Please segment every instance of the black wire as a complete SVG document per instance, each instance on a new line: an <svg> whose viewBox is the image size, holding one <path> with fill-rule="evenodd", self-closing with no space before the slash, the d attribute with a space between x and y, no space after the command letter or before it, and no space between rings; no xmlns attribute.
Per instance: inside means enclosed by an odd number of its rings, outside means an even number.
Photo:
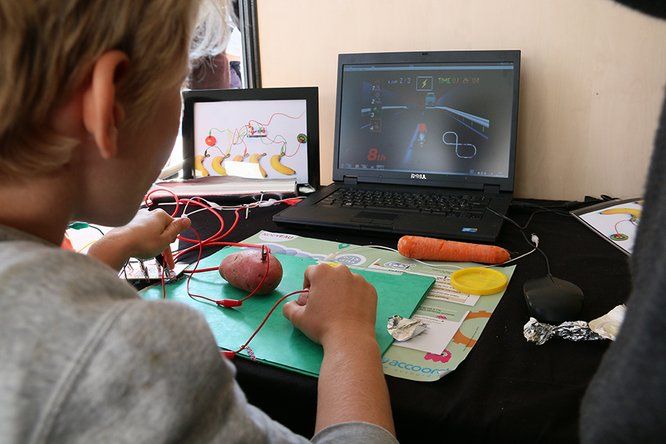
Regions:
<svg viewBox="0 0 666 444"><path fill-rule="evenodd" d="M547 256L539 246L531 241L528 237L524 230L528 226L531 221L533 217L537 212L532 213L526 225L522 227L516 222L510 218L495 211L491 208L487 206L487 210L500 217L506 220L518 228L520 232L525 240L529 245L537 250L544 258L547 270L547 276L552 278L552 275L550 266L549 261ZM546 212L545 210L540 212Z"/></svg>
<svg viewBox="0 0 666 444"><path fill-rule="evenodd" d="M128 258L124 263L121 269L122 274L123 272L124 278L128 282L127 267L129 264L131 258ZM120 272L119 273L120 275Z"/></svg>
<svg viewBox="0 0 666 444"><path fill-rule="evenodd" d="M88 226L91 228L95 229L97 231L103 236L105 235L104 231L103 231L95 225L89 224Z"/></svg>
<svg viewBox="0 0 666 444"><path fill-rule="evenodd" d="M540 214L546 213L550 213L566 217L571 216L571 215L572 214L559 211L555 211L550 209L540 209L542 210L537 210L531 213L526 223L522 226L518 226L521 230L527 229L528 225L529 226L533 219L535 215Z"/></svg>
<svg viewBox="0 0 666 444"><path fill-rule="evenodd" d="M555 210L559 209L563 210L567 209L569 205L573 205L575 202L566 202L562 204L558 204L549 206L542 205L531 202L513 201L511 204L512 207L520 208L523 207L534 207L542 209Z"/></svg>

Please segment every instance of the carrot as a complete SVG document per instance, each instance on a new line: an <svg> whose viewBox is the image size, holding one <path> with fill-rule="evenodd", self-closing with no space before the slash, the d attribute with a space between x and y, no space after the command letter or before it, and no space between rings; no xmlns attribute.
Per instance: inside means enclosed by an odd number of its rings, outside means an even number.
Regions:
<svg viewBox="0 0 666 444"><path fill-rule="evenodd" d="M453 261L475 262L489 264L497 264L505 262L510 259L510 255L508 251L500 247L494 246L452 241L416 236L402 236L398 243L398 250L400 254L406 257L420 260Z"/></svg>

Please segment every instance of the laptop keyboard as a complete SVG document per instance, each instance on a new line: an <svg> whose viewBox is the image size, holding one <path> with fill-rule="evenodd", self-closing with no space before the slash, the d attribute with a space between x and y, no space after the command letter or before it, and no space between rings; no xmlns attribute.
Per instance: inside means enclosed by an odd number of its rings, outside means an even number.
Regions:
<svg viewBox="0 0 666 444"><path fill-rule="evenodd" d="M341 188L317 203L317 205L376 210L385 210L426 214L433 214L448 217L475 219L481 219L487 206L492 200L488 197L480 194L468 195L463 194L402 192L396 192L380 190L371 190L352 188Z"/></svg>

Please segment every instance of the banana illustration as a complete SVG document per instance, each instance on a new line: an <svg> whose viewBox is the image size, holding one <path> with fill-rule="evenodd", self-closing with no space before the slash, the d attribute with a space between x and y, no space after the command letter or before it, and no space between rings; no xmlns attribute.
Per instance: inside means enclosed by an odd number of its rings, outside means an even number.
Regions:
<svg viewBox="0 0 666 444"><path fill-rule="evenodd" d="M222 163L223 161L229 157L229 154L226 154L226 155L214 157L212 161L212 168L221 176L226 176L227 174L226 170Z"/></svg>
<svg viewBox="0 0 666 444"><path fill-rule="evenodd" d="M243 161L245 156L240 154L235 156L231 159L234 161L237 161L241 162Z"/></svg>
<svg viewBox="0 0 666 444"><path fill-rule="evenodd" d="M202 155L196 155L194 159L194 166L195 170L200 171L203 177L209 176L210 174L203 164L203 161L206 156Z"/></svg>
<svg viewBox="0 0 666 444"><path fill-rule="evenodd" d="M266 178L267 174L266 170L262 167L260 163L260 159L266 155L266 153L253 153L249 158L249 162L258 164L259 168L260 171L263 177Z"/></svg>
<svg viewBox="0 0 666 444"><path fill-rule="evenodd" d="M602 211L601 210L601 214L607 215L622 214L627 214L631 216L632 220L640 219L641 211L637 209L627 208L616 208L614 209L610 209Z"/></svg>
<svg viewBox="0 0 666 444"><path fill-rule="evenodd" d="M296 171L289 167L282 164L281 159L285 154L278 154L272 156L270 160L271 165L274 170L284 175L292 175L296 174Z"/></svg>

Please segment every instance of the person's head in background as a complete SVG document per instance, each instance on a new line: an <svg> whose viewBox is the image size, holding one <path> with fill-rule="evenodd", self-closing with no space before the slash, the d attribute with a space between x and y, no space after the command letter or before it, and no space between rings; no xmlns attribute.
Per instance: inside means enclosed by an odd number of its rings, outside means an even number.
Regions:
<svg viewBox="0 0 666 444"><path fill-rule="evenodd" d="M189 71L189 56L218 52L227 35L227 0L42 0L36 1L0 0L0 165L0 223L17 226L31 225L27 219L41 211L57 219L82 220L108 225L123 225L134 215L142 197L169 157L179 125L181 106L180 89ZM37 226L32 233L48 238L56 236Z"/></svg>

